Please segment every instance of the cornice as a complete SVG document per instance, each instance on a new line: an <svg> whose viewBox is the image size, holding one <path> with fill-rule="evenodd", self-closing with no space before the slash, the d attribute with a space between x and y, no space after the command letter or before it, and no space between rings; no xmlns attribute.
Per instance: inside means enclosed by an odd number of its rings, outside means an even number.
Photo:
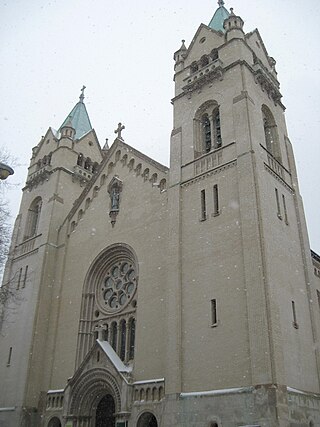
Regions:
<svg viewBox="0 0 320 427"><path fill-rule="evenodd" d="M200 174L192 178L185 181L180 184L182 188L183 188L198 182L206 178L224 171L233 167L237 165L237 160L235 159L231 161L213 169Z"/></svg>

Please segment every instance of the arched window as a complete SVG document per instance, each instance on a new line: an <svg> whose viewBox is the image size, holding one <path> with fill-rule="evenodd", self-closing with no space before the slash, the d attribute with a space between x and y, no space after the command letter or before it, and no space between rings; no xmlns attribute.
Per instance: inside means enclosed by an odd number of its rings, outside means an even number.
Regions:
<svg viewBox="0 0 320 427"><path fill-rule="evenodd" d="M160 182L160 192L162 192L166 190L167 182L166 184L166 180L164 177Z"/></svg>
<svg viewBox="0 0 320 427"><path fill-rule="evenodd" d="M143 172L142 177L143 175L144 180L147 180L149 177L149 172L150 172L149 168L146 168Z"/></svg>
<svg viewBox="0 0 320 427"><path fill-rule="evenodd" d="M90 158L88 158L85 160L84 167L85 169L89 171L91 171L92 166L92 162Z"/></svg>
<svg viewBox="0 0 320 427"><path fill-rule="evenodd" d="M82 153L81 152L78 156L77 163L77 165L83 167L84 157Z"/></svg>
<svg viewBox="0 0 320 427"><path fill-rule="evenodd" d="M117 333L118 331L117 324L116 322L112 322L111 327L111 345L115 352L117 349Z"/></svg>
<svg viewBox="0 0 320 427"><path fill-rule="evenodd" d="M90 198L87 198L85 204L85 209L86 209L90 206L91 200Z"/></svg>
<svg viewBox="0 0 320 427"><path fill-rule="evenodd" d="M96 162L94 162L92 166L92 172L95 174L98 170L99 164Z"/></svg>
<svg viewBox="0 0 320 427"><path fill-rule="evenodd" d="M220 118L220 113L218 105L215 101L208 101L200 107L196 113L194 120L194 143L195 157L199 157L201 155L209 152L213 149L219 148L222 144L222 140Z"/></svg>
<svg viewBox="0 0 320 427"><path fill-rule="evenodd" d="M198 71L198 66L197 62L193 62L190 67L191 73L194 73Z"/></svg>
<svg viewBox="0 0 320 427"><path fill-rule="evenodd" d="M152 183L156 183L157 181L158 176L155 172L151 177L150 180Z"/></svg>
<svg viewBox="0 0 320 427"><path fill-rule="evenodd" d="M28 210L24 239L25 240L32 237L36 235L37 231L40 214L41 211L42 201L41 197L37 197L31 204Z"/></svg>
<svg viewBox="0 0 320 427"><path fill-rule="evenodd" d="M102 251L91 265L87 275L87 279L84 286L81 313L81 318L87 320L91 326L91 330L102 329L100 336L102 340L107 340L111 346L125 364L134 357L135 335L136 326L135 319L139 270L138 262L132 248L123 243L110 246ZM92 335L88 337L82 333L82 320L79 325L79 339L78 344L77 367L80 364L90 349L94 342ZM86 299L88 292L94 295L94 301Z"/></svg>
<svg viewBox="0 0 320 427"><path fill-rule="evenodd" d="M214 132L214 144L215 148L216 148L220 147L222 143L221 134L220 118L220 114L219 109L216 109L213 114Z"/></svg>
<svg viewBox="0 0 320 427"><path fill-rule="evenodd" d="M104 340L107 341L109 340L109 331L108 324L103 325L105 326L104 333Z"/></svg>
<svg viewBox="0 0 320 427"><path fill-rule="evenodd" d="M134 359L135 341L135 330L136 328L135 323L135 319L133 318L132 317L129 321L129 352L128 356L129 360L133 360Z"/></svg>
<svg viewBox="0 0 320 427"><path fill-rule="evenodd" d="M212 144L211 143L212 136L211 131L211 126L208 114L204 114L201 121L203 129L203 133L202 137L203 139L205 152L207 152L211 151Z"/></svg>
<svg viewBox="0 0 320 427"><path fill-rule="evenodd" d="M214 61L218 59L218 51L217 49L213 49L211 52L210 57L211 55L212 61Z"/></svg>
<svg viewBox="0 0 320 427"><path fill-rule="evenodd" d="M200 64L202 68L203 67L209 64L209 59L207 55L203 55L200 60Z"/></svg>
<svg viewBox="0 0 320 427"><path fill-rule="evenodd" d="M123 361L125 360L126 352L126 322L125 320L121 320L120 325L120 353L119 355L121 360Z"/></svg>
<svg viewBox="0 0 320 427"><path fill-rule="evenodd" d="M278 135L277 126L273 116L270 110L267 106L263 105L262 108L262 113L264 132L265 141L266 149L281 163L281 155Z"/></svg>
<svg viewBox="0 0 320 427"><path fill-rule="evenodd" d="M129 161L128 166L131 171L134 167L134 163L135 161L133 158Z"/></svg>

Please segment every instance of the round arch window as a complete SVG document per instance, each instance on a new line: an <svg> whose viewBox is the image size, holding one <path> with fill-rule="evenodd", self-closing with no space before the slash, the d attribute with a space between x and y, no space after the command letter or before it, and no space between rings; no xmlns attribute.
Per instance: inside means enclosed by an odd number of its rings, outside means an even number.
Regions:
<svg viewBox="0 0 320 427"><path fill-rule="evenodd" d="M136 290L136 282L137 282L135 266L127 261L125 260L112 264L112 265L107 272L100 285L99 296L100 303L104 304L107 311L118 311L125 307L131 300Z"/></svg>
<svg viewBox="0 0 320 427"><path fill-rule="evenodd" d="M130 248L123 244L117 244L107 249L103 255L97 261L96 268L93 268L93 274L88 276L88 280L95 289L96 300L98 307L102 313L106 313L111 314L120 312L126 307L134 301L138 283L138 266L136 258Z"/></svg>

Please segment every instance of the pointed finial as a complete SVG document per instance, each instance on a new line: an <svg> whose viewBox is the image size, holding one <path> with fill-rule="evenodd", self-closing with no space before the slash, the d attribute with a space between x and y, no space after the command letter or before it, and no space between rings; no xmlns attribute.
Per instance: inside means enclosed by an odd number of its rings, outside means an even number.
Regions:
<svg viewBox="0 0 320 427"><path fill-rule="evenodd" d="M233 10L235 9L231 8L230 9L230 15L234 15L234 14Z"/></svg>
<svg viewBox="0 0 320 427"><path fill-rule="evenodd" d="M84 96L84 91L86 88L87 87L83 85L83 86L81 90L81 94L79 98L81 103L82 102L83 104Z"/></svg>
<svg viewBox="0 0 320 427"><path fill-rule="evenodd" d="M185 41L183 38L182 43L182 45L180 49L181 50L187 50L185 45Z"/></svg>
<svg viewBox="0 0 320 427"><path fill-rule="evenodd" d="M225 4L223 0L218 0L218 3L219 7L225 6L223 5Z"/></svg>

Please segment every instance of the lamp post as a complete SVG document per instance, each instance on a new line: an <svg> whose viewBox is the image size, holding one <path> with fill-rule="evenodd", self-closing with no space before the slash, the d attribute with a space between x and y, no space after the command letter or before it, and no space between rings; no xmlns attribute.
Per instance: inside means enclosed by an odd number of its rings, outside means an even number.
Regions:
<svg viewBox="0 0 320 427"><path fill-rule="evenodd" d="M3 180L7 179L9 175L13 175L14 174L14 170L9 166L5 164L0 162L0 179Z"/></svg>

